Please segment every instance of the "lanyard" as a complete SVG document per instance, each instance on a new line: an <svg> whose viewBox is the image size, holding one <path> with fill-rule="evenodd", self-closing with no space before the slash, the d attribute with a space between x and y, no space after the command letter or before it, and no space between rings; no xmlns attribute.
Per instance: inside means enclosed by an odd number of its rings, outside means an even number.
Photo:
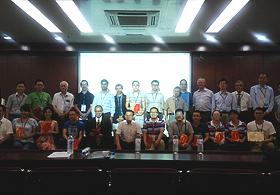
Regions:
<svg viewBox="0 0 280 195"><path fill-rule="evenodd" d="M42 92L42 98L40 98L40 95L36 92L39 99L41 103L41 105L42 105L44 94L44 92Z"/></svg>
<svg viewBox="0 0 280 195"><path fill-rule="evenodd" d="M22 117L21 119L21 123L23 128L25 128L27 121L28 123L29 118L30 117L28 117L26 122L24 124L22 121Z"/></svg>
<svg viewBox="0 0 280 195"><path fill-rule="evenodd" d="M261 131L262 133L264 122L262 124L262 128L260 129L258 127L256 121L255 122L257 130L262 130Z"/></svg>
<svg viewBox="0 0 280 195"><path fill-rule="evenodd" d="M16 94L16 99L19 106L20 106L24 98L24 94L23 96L23 98L22 96L20 103L18 100L18 96Z"/></svg>
<svg viewBox="0 0 280 195"><path fill-rule="evenodd" d="M155 96L155 98L153 92L152 95L154 102L156 102L158 92Z"/></svg>
<svg viewBox="0 0 280 195"><path fill-rule="evenodd" d="M265 97L266 92L266 88L264 88L264 94L262 88L259 88L264 97Z"/></svg>
<svg viewBox="0 0 280 195"><path fill-rule="evenodd" d="M139 95L139 91L136 99L135 98L134 92L133 94L135 101L134 101L136 105L136 101L137 102Z"/></svg>
<svg viewBox="0 0 280 195"><path fill-rule="evenodd" d="M223 102L224 104L228 94L226 92L225 96L226 94L225 98L221 95L224 93L220 93L221 98L222 96Z"/></svg>
<svg viewBox="0 0 280 195"><path fill-rule="evenodd" d="M101 92L101 98L102 102L101 100L101 105L102 105L105 98L108 93L108 90L107 90L103 98L102 98L103 92Z"/></svg>

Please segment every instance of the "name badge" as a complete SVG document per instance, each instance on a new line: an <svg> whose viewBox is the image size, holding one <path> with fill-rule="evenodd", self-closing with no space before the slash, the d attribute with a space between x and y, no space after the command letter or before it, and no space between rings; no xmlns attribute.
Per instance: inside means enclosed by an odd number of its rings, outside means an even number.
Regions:
<svg viewBox="0 0 280 195"><path fill-rule="evenodd" d="M154 142L155 140L155 135L151 135L153 140Z"/></svg>
<svg viewBox="0 0 280 195"><path fill-rule="evenodd" d="M222 106L222 110L223 112L227 112L227 107L225 103L223 103Z"/></svg>
<svg viewBox="0 0 280 195"><path fill-rule="evenodd" d="M264 102L264 107L268 107L269 106L269 102L265 97Z"/></svg>
<svg viewBox="0 0 280 195"><path fill-rule="evenodd" d="M86 112L86 105L82 104L81 107L81 112Z"/></svg>
<svg viewBox="0 0 280 195"><path fill-rule="evenodd" d="M20 110L16 110L16 115L20 115Z"/></svg>
<svg viewBox="0 0 280 195"><path fill-rule="evenodd" d="M239 114L241 112L241 108L239 107L237 107L236 110Z"/></svg>
<svg viewBox="0 0 280 195"><path fill-rule="evenodd" d="M40 109L43 111L44 108L41 104Z"/></svg>

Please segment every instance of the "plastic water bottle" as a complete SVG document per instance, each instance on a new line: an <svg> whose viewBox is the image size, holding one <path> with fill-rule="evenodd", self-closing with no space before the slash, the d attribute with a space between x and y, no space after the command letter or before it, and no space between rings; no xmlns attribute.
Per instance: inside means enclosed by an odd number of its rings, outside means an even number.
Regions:
<svg viewBox="0 0 280 195"><path fill-rule="evenodd" d="M173 140L173 154L177 154L178 152L178 145L179 141L178 138L177 133L174 133Z"/></svg>
<svg viewBox="0 0 280 195"><path fill-rule="evenodd" d="M82 150L82 156L86 156L90 154L91 150L90 147L86 147L86 148Z"/></svg>
<svg viewBox="0 0 280 195"><path fill-rule="evenodd" d="M197 139L197 152L202 154L203 152L203 138L201 133L199 133L199 135Z"/></svg>
<svg viewBox="0 0 280 195"><path fill-rule="evenodd" d="M135 153L140 153L141 149L141 140L140 135L138 132L135 139Z"/></svg>
<svg viewBox="0 0 280 195"><path fill-rule="evenodd" d="M70 154L70 155L74 153L74 139L71 132L70 134L69 132L69 136L67 140L67 153Z"/></svg>

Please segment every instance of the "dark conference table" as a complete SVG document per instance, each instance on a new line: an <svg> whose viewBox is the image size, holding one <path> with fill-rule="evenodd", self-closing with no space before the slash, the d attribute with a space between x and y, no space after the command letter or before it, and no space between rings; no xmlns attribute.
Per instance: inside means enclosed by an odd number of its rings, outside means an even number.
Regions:
<svg viewBox="0 0 280 195"><path fill-rule="evenodd" d="M265 172L270 172L276 170L279 166L277 162L269 162L264 159L263 153L253 152L239 152L207 151L203 153L203 156L199 155L194 151L179 151L179 154L175 155L170 151L141 151L141 157L137 157L133 151L125 151L111 150L116 153L114 159L108 158L93 158L92 154L85 158L81 154L81 150L74 151L74 154L67 158L48 158L47 156L55 151L31 150L26 151L20 150L0 150L0 158L1 166L16 166L28 170L38 167L48 167L71 166L95 166L105 171L115 168L139 168L141 167L152 168L156 167L161 168L174 168L178 170L186 171L195 168L223 168L250 169ZM54 150L62 152L63 150Z"/></svg>

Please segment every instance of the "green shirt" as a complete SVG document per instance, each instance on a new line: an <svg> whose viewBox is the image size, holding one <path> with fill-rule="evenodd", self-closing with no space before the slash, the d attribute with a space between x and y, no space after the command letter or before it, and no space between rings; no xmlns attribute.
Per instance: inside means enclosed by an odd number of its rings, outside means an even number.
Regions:
<svg viewBox="0 0 280 195"><path fill-rule="evenodd" d="M39 118L37 112L38 114L38 110L42 107L44 108L52 104L52 100L50 95L47 93L43 92L40 94L36 92L34 92L29 94L26 100L26 104L27 104L31 105L32 111L35 116ZM35 112L34 110L35 108Z"/></svg>

